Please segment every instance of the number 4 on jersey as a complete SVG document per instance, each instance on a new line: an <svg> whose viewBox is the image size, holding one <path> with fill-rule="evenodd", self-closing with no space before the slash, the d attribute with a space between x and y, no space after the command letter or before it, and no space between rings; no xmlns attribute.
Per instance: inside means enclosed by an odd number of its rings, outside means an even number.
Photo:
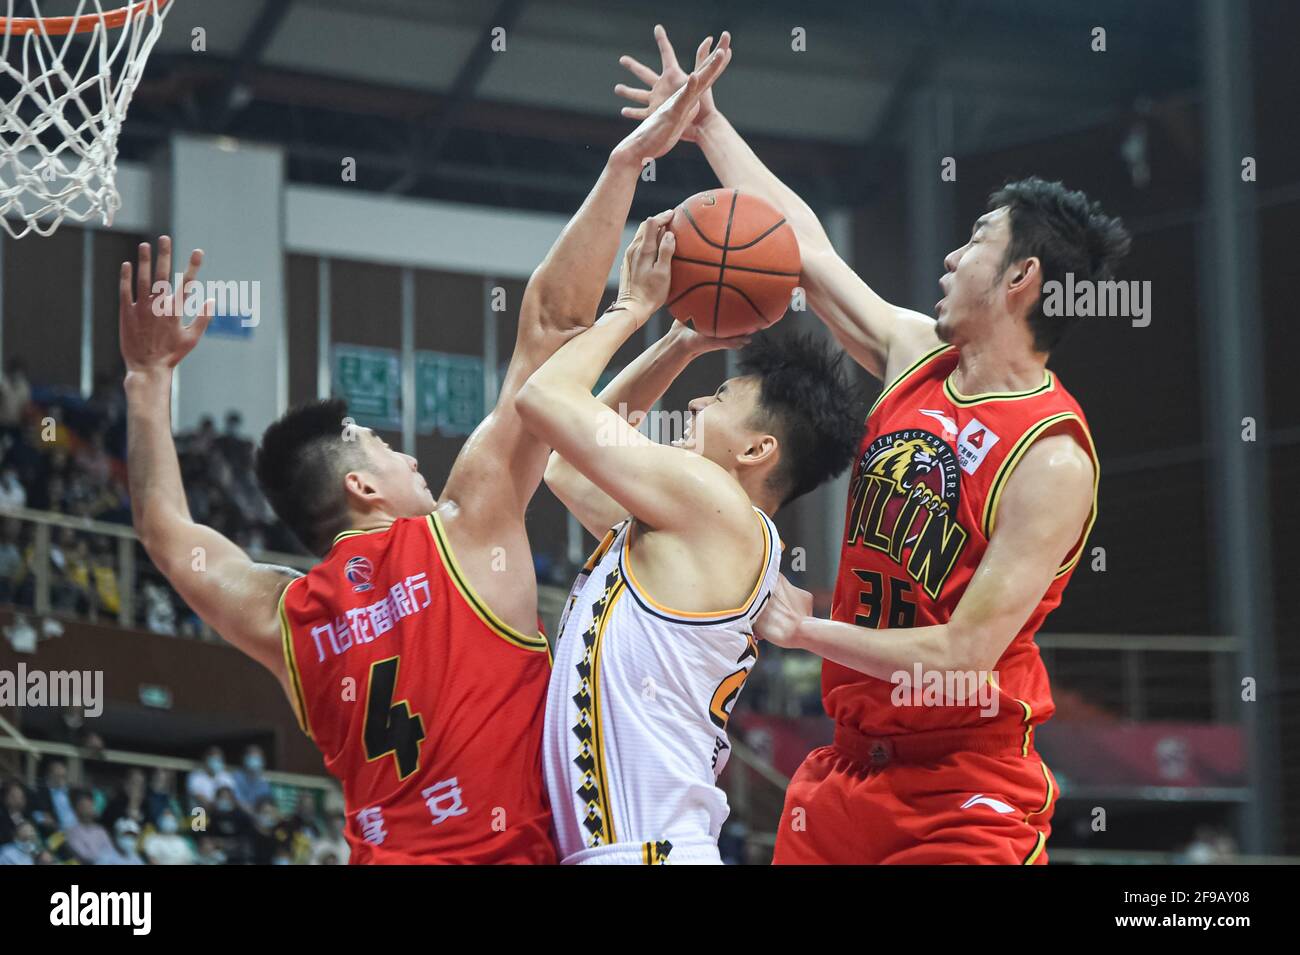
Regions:
<svg viewBox="0 0 1300 955"><path fill-rule="evenodd" d="M375 761L391 754L395 759L399 781L408 777L419 768L419 747L425 736L422 718L418 713L412 714L407 700L393 702L398 674L399 656L375 662L371 667L367 695L363 741L368 761Z"/></svg>

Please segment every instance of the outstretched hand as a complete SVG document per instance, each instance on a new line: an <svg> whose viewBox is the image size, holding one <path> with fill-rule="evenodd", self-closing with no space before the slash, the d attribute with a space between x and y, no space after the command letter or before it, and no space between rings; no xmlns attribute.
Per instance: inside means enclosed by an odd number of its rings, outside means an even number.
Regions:
<svg viewBox="0 0 1300 955"><path fill-rule="evenodd" d="M618 62L647 86L643 90L619 83L614 90L616 94L641 105L633 107L622 107L621 114L626 117L641 120L649 116L688 80L688 75L680 65L664 28L657 24L654 33L661 57L661 70L657 73L629 55L622 56ZM679 137L688 141L696 141L700 127L717 113L710 84L701 93L686 126ZM695 68L697 72L707 63L711 55L721 53L725 64L730 62L730 32L723 31L714 50L712 36L706 37L696 49Z"/></svg>
<svg viewBox="0 0 1300 955"><path fill-rule="evenodd" d="M140 244L134 279L134 300L132 294L132 267L130 261L122 263L119 286L119 332L121 352L128 372L139 372L172 368L190 352L200 339L213 316L214 302L208 299L189 326L184 325L185 293L194 281L203 262L204 254L201 250L192 251L180 289L171 288L172 249L170 237L165 235L159 238L156 268L152 264L152 249L148 242Z"/></svg>
<svg viewBox="0 0 1300 955"><path fill-rule="evenodd" d="M704 97L708 95L712 85L730 61L730 48L719 45L718 49L699 58L695 71L686 75L672 60L677 71L672 75L679 78L671 90L663 83L651 100L652 91L647 91L646 106L630 112L626 108L623 113L642 120L641 124L617 147L642 162L663 156L697 123Z"/></svg>
<svg viewBox="0 0 1300 955"><path fill-rule="evenodd" d="M671 281L670 265L675 245L675 235L668 229L674 211L670 209L644 220L626 250L620 272L619 290L617 298L611 309L626 309L637 314L640 322L644 321L666 301Z"/></svg>

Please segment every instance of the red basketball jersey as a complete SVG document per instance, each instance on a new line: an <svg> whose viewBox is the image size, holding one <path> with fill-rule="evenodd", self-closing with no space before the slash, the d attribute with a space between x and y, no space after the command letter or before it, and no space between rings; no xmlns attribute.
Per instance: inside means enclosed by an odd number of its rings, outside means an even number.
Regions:
<svg viewBox="0 0 1300 955"><path fill-rule="evenodd" d="M964 396L948 380L958 363L958 350L946 345L921 357L880 396L867 416L866 430L852 474L841 557L832 608L833 619L871 628L907 628L947 622L985 553L996 520L999 495L1015 466L1035 440L1049 433L1070 432L1099 466L1082 410L1050 371L1040 385L1023 392ZM1054 710L1048 679L1033 637L1050 611L1058 605L1096 515L1095 482L1093 507L1080 539L1060 566L1052 584L997 663L989 691L997 697L994 705L899 705L890 697L895 685L829 661L823 665L823 702L831 718L874 736L981 726L1022 730L1027 753L1034 726L1048 719Z"/></svg>
<svg viewBox="0 0 1300 955"><path fill-rule="evenodd" d="M343 784L352 863L554 863L555 857L541 765L541 744L551 657L544 636L523 634L503 624L473 592L450 550L441 520L436 516L398 520L385 530L342 533L322 562L286 588L281 603L282 634L296 711L303 729L321 750L327 768Z"/></svg>

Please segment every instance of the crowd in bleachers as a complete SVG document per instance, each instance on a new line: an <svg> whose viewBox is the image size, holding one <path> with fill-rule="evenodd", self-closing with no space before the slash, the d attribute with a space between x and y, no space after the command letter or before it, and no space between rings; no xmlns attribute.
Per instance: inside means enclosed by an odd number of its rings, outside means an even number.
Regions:
<svg viewBox="0 0 1300 955"><path fill-rule="evenodd" d="M313 790L276 790L263 775L264 759L260 747L248 746L239 769L228 770L220 747L209 748L200 766L188 774L182 787L170 769L110 766L91 759L82 762L82 783L70 785L68 765L61 759L49 759L43 767L40 784L30 788L17 779L0 781L0 865L55 864L124 865L220 864L344 864L349 851L343 835L344 816L336 794L321 806Z"/></svg>
<svg viewBox="0 0 1300 955"><path fill-rule="evenodd" d="M125 464L125 400L119 376L101 375L88 399L68 390L31 385L22 359L15 358L0 373L0 508L23 507L130 526L131 518ZM299 546L274 516L256 484L253 469L254 444L241 433L241 416L231 411L219 431L212 417L204 417L195 431L177 436L177 450L191 513L196 520L214 527L252 553L265 551L302 552ZM52 611L97 619L117 619L123 600L116 539L67 527L54 528L49 550L50 604ZM159 633L193 635L201 631L199 621L169 588L137 546L134 625ZM34 604L36 575L34 525L5 517L0 520L0 602L29 608Z"/></svg>

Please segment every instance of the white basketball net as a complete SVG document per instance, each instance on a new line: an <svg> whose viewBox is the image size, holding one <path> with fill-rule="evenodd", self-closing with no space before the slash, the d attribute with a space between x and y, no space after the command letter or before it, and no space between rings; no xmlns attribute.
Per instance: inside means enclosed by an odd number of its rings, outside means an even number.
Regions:
<svg viewBox="0 0 1300 955"><path fill-rule="evenodd" d="M147 58L161 31L170 0L119 0L102 4L97 0L77 0L75 11L57 11L77 19L77 27L94 26L86 32L50 33L49 19L43 19L39 1L0 0L9 20L0 23L0 221L11 236L18 239L31 232L49 236L67 218L84 222L96 217L107 227L121 204L115 181L118 136ZM115 12L123 21L113 26Z"/></svg>

